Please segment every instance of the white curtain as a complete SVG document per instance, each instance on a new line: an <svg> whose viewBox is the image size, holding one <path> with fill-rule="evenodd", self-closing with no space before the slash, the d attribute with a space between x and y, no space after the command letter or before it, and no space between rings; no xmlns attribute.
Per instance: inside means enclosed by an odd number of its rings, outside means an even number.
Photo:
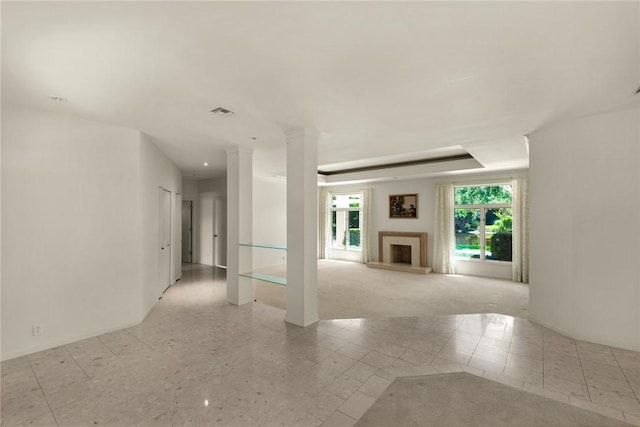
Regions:
<svg viewBox="0 0 640 427"><path fill-rule="evenodd" d="M371 195L371 189L361 190L362 214L361 235L361 262L366 264L371 261L370 251L371 245Z"/></svg>
<svg viewBox="0 0 640 427"><path fill-rule="evenodd" d="M524 177L517 177L512 180L513 234L512 281L529 283L529 257L528 244L529 240L528 221L528 179Z"/></svg>
<svg viewBox="0 0 640 427"><path fill-rule="evenodd" d="M319 200L318 207L319 205L318 219L318 259L327 259L329 255L328 251L330 250L329 239L327 235L328 231L329 217L329 205L328 201L330 194L327 190L321 190L319 194Z"/></svg>
<svg viewBox="0 0 640 427"><path fill-rule="evenodd" d="M454 187L453 183L444 183L440 184L436 184L435 209L434 248L433 271L437 273L453 274L455 269L455 242L454 219Z"/></svg>

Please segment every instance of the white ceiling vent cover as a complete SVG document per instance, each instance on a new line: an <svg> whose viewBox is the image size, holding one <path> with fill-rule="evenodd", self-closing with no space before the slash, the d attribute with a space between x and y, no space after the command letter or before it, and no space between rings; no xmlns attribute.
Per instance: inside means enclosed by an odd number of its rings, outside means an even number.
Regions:
<svg viewBox="0 0 640 427"><path fill-rule="evenodd" d="M219 107L212 110L210 111L213 113L217 115L225 117L229 117L235 114L233 111L220 107Z"/></svg>

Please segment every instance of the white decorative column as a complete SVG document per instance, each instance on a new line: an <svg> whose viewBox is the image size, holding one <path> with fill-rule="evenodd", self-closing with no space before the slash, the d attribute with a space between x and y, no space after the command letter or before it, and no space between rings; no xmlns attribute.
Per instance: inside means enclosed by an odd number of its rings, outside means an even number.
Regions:
<svg viewBox="0 0 640 427"><path fill-rule="evenodd" d="M240 247L240 243L252 242L252 149L236 147L227 151L227 301L236 305L242 305L253 301L253 293L251 279L239 276L239 274L252 270L252 249L248 247Z"/></svg>
<svg viewBox="0 0 640 427"><path fill-rule="evenodd" d="M287 143L287 303L286 322L305 327L318 321L317 272L317 218L318 214L317 173L317 132L307 129L294 129L286 133Z"/></svg>

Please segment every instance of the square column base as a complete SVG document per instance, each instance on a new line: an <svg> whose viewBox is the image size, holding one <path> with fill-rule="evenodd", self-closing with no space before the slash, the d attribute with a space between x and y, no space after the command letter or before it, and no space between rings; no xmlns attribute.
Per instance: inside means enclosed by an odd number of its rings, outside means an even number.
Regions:
<svg viewBox="0 0 640 427"><path fill-rule="evenodd" d="M307 327L319 322L320 318L306 320L299 322L295 320L286 318L284 323L286 323L297 326L303 327Z"/></svg>

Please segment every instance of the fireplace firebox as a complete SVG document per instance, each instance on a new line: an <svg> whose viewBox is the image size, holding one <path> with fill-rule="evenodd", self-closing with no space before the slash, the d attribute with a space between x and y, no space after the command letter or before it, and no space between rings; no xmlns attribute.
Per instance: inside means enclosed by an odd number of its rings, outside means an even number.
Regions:
<svg viewBox="0 0 640 427"><path fill-rule="evenodd" d="M412 261L411 250L412 252L412 246L408 245L391 244L391 262L396 263L403 263L411 265Z"/></svg>

